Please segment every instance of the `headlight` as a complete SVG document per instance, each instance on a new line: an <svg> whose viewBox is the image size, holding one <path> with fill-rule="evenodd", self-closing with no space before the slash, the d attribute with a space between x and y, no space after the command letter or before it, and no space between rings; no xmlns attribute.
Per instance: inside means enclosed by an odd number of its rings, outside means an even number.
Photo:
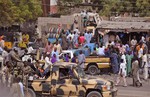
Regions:
<svg viewBox="0 0 150 97"><path fill-rule="evenodd" d="M109 84L108 86L107 84L107 90L109 91L111 89Z"/></svg>
<svg viewBox="0 0 150 97"><path fill-rule="evenodd" d="M110 85L102 85L102 91L109 91L111 89Z"/></svg>

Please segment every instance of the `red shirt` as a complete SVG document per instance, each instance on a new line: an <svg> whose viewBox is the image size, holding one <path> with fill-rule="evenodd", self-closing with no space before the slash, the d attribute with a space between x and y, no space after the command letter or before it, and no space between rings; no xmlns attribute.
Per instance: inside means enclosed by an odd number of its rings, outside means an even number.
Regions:
<svg viewBox="0 0 150 97"><path fill-rule="evenodd" d="M85 40L84 36L80 36L79 39L79 43L82 44L86 41Z"/></svg>

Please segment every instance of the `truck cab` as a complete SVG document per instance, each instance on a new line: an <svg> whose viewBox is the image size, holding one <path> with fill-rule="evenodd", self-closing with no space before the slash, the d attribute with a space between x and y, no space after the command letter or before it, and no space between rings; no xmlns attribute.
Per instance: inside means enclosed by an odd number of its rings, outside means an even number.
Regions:
<svg viewBox="0 0 150 97"><path fill-rule="evenodd" d="M77 64L73 63L63 62L59 62L55 64L54 64L51 69L50 72L50 76L46 79L33 79L31 82L31 79L28 83L28 92L31 97L36 97L36 94L38 94L42 96L54 96L59 97L57 96L66 97L115 97L117 92L117 90L114 86L112 81L110 81L97 77L82 75L82 76L77 73L78 68Z"/></svg>

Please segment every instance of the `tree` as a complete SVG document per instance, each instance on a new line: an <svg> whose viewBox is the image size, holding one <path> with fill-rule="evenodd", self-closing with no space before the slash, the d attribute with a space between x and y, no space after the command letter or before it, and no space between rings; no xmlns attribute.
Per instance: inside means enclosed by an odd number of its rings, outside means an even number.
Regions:
<svg viewBox="0 0 150 97"><path fill-rule="evenodd" d="M18 22L23 22L27 21L34 20L39 16L42 14L41 4L40 4L39 0L15 0L14 2L15 6L17 6L20 11L19 15L20 13L20 19L19 17Z"/></svg>
<svg viewBox="0 0 150 97"><path fill-rule="evenodd" d="M125 12L134 14L136 13L140 15L138 16L150 16L150 9L149 4L150 6L150 0L94 0L98 2L98 4L102 6L100 10L99 11L101 15L103 15L107 16L111 13L115 13L122 14L127 13Z"/></svg>
<svg viewBox="0 0 150 97"><path fill-rule="evenodd" d="M140 16L150 16L150 0L136 0L137 12L137 14L138 12Z"/></svg>
<svg viewBox="0 0 150 97"><path fill-rule="evenodd" d="M101 2L102 8L103 9L99 10L100 15L109 16L111 16L112 12L116 12L117 11L117 7L116 3L117 5L117 0L104 0Z"/></svg>
<svg viewBox="0 0 150 97"><path fill-rule="evenodd" d="M77 7L79 6L74 6L81 3L82 3L82 0L58 0L59 12L61 14L67 14L71 12L70 8L71 8L75 7L73 6Z"/></svg>
<svg viewBox="0 0 150 97"><path fill-rule="evenodd" d="M41 3L40 5L40 0L0 0L0 26L9 26L15 23L20 23L18 24L34 20L38 19L36 18L38 17L42 14Z"/></svg>
<svg viewBox="0 0 150 97"><path fill-rule="evenodd" d="M0 26L8 26L15 22L15 21L19 14L16 13L19 11L17 7L13 5L14 4L10 1L12 0L0 0L0 10L1 8L0 13Z"/></svg>

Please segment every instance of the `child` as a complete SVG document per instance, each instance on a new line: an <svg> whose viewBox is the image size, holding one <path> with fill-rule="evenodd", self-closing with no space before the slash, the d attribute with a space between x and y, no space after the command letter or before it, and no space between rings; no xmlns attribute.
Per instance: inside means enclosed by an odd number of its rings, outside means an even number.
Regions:
<svg viewBox="0 0 150 97"><path fill-rule="evenodd" d="M64 54L64 62L69 62L69 58L68 54Z"/></svg>
<svg viewBox="0 0 150 97"><path fill-rule="evenodd" d="M126 64L123 59L121 59L120 63L121 61L120 65L119 74L118 72L119 76L117 79L117 81L116 85L118 85L120 81L121 77L123 79L124 83L124 87L128 86L127 85L126 80Z"/></svg>
<svg viewBox="0 0 150 97"><path fill-rule="evenodd" d="M71 60L72 63L76 63L76 58L77 60L76 54L72 54L74 55L72 59Z"/></svg>
<svg viewBox="0 0 150 97"><path fill-rule="evenodd" d="M53 54L51 61L53 64L58 61L57 60L57 59L55 54Z"/></svg>

